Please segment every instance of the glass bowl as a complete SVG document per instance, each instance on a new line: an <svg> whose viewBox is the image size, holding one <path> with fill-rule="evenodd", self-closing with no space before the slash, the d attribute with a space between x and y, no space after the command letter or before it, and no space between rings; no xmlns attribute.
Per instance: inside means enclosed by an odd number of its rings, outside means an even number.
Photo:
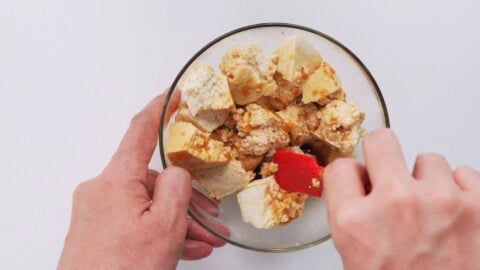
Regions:
<svg viewBox="0 0 480 270"><path fill-rule="evenodd" d="M224 54L232 47L248 42L257 42L266 53L272 53L285 37L292 35L302 35L319 51L322 56L335 70L349 101L354 101L360 111L364 111L366 116L363 126L367 131L390 126L386 106L379 88L373 77L365 66L351 51L338 41L331 37L313 29L302 26L282 23L263 23L243 27L224 34L210 42L198 51L185 65L176 77L169 90L163 110L163 115L174 109L170 103L170 99L175 91L180 91L175 87L191 63L198 62L211 65L220 74L218 66ZM286 225L267 230L257 229L250 225L243 222L235 194L222 199L218 205L220 214L216 217L209 215L193 202L189 205L189 216L213 234L234 245L251 250L269 252L284 252L298 250L316 245L330 239L330 233L326 212L326 207L324 199L309 199L306 204L303 215ZM169 163L165 151L167 129L174 116L167 120L164 116L161 120L161 127L159 131L159 139L161 159L165 168ZM363 163L361 149L358 144L353 157ZM194 183L194 188L203 193L202 189Z"/></svg>

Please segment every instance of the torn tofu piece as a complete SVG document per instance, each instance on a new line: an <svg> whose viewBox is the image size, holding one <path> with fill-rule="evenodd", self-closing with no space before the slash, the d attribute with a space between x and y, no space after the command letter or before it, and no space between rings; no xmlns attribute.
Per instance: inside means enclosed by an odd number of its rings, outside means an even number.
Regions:
<svg viewBox="0 0 480 270"><path fill-rule="evenodd" d="M275 181L274 177L272 176L263 179L254 181L249 184L241 191L237 194L237 198L240 208L243 221L252 225L256 228L263 229L269 229L281 224L286 224L298 217L302 214L305 202L308 196L304 194L292 192L287 192L281 189Z"/></svg>
<svg viewBox="0 0 480 270"><path fill-rule="evenodd" d="M319 53L304 37L295 35L284 38L285 39L276 50L276 54L278 55L277 70L283 77L287 81L298 83L302 83L322 64L322 59Z"/></svg>
<svg viewBox="0 0 480 270"><path fill-rule="evenodd" d="M253 170L260 165L264 158L264 155L256 156L252 155L248 155L238 154L236 158L238 160L242 163L243 168L246 170Z"/></svg>
<svg viewBox="0 0 480 270"><path fill-rule="evenodd" d="M282 150L284 150L299 154L305 154L302 150L300 146L289 146L291 147L287 147Z"/></svg>
<svg viewBox="0 0 480 270"><path fill-rule="evenodd" d="M321 141L339 153L339 155L349 156L353 153L354 149L360 138L363 132L361 125L364 119L364 113L360 112L353 103L345 103L344 101L336 100L326 105L319 113L320 117L320 124L319 128L313 134Z"/></svg>
<svg viewBox="0 0 480 270"><path fill-rule="evenodd" d="M223 142L226 146L232 146L234 143L236 139L236 134L233 128L229 128L225 126L221 126L213 131L211 134L211 138L215 140Z"/></svg>
<svg viewBox="0 0 480 270"><path fill-rule="evenodd" d="M222 142L211 139L209 133L202 132L190 123L184 122L174 122L169 126L168 133L168 140L166 148L168 158L172 164L186 169L190 171L200 169L216 167L225 164L232 159L231 149L229 147L225 147Z"/></svg>
<svg viewBox="0 0 480 270"><path fill-rule="evenodd" d="M285 123L289 132L291 140L291 145L302 145L314 139L313 131L317 129L319 125L319 120L317 117L318 108L313 104L309 104L303 105L297 104L295 105L290 105L285 109L281 111L277 112L277 114Z"/></svg>
<svg viewBox="0 0 480 270"><path fill-rule="evenodd" d="M191 114L194 116L201 112L209 112L216 113L233 110L235 107L229 88L227 79L222 75L216 75L214 69L208 65L200 64L195 64L190 67L180 81L179 86L182 92L182 98L186 103Z"/></svg>
<svg viewBox="0 0 480 270"><path fill-rule="evenodd" d="M222 125L223 125L228 116L229 111L225 110L220 110L216 111L214 110L210 110L202 111L198 112L196 116L193 116L185 103L181 103L178 110L175 120L178 121L188 122L192 124L196 127L205 132L211 132Z"/></svg>
<svg viewBox="0 0 480 270"><path fill-rule="evenodd" d="M239 109L234 117L237 121L238 139L235 143L236 148L240 154L245 155L262 156L270 150L287 146L290 141L285 125L281 119L271 111L268 111L256 104L250 104L246 106L245 110Z"/></svg>
<svg viewBox="0 0 480 270"><path fill-rule="evenodd" d="M287 106L291 104L296 103L297 98L303 93L299 85L296 83L291 82L284 79L281 74L277 72L274 76L274 78L277 83L278 87L276 92L269 97L265 97L269 102L270 106L277 110L282 110Z"/></svg>
<svg viewBox="0 0 480 270"><path fill-rule="evenodd" d="M262 96L254 102L256 104L267 110L274 110L275 108L270 102L270 97L264 96Z"/></svg>
<svg viewBox="0 0 480 270"><path fill-rule="evenodd" d="M258 44L252 43L247 43L235 47L229 50L224 56L220 64L220 70L227 76L231 93L236 104L243 105L253 102L263 96L267 96L273 94L277 88L276 82L274 81L273 76L276 70L276 56L264 54Z"/></svg>
<svg viewBox="0 0 480 270"><path fill-rule="evenodd" d="M224 165L212 168L192 171L192 175L207 192L212 199L219 200L226 196L244 188L255 176L253 172L244 170L240 161L233 160Z"/></svg>
<svg viewBox="0 0 480 270"><path fill-rule="evenodd" d="M321 66L311 75L310 75L306 81L302 86L302 102L305 103L316 102L323 106L332 101L333 100L340 100L345 101L345 94L341 87L341 85L336 76L333 68L329 66L326 62L322 62Z"/></svg>
<svg viewBox="0 0 480 270"><path fill-rule="evenodd" d="M351 158L352 156L350 152L350 154L344 153L339 152L336 148L330 145L323 141L319 140L314 140L316 141L311 141L308 145L311 150L314 154L317 160L320 165L325 167L336 159L339 158Z"/></svg>

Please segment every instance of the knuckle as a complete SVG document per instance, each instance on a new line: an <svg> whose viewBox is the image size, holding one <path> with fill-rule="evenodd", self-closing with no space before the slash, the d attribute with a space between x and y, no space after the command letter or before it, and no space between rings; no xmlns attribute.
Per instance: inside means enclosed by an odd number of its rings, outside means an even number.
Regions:
<svg viewBox="0 0 480 270"><path fill-rule="evenodd" d="M359 215L359 211L354 211L356 210L352 207L339 206L333 216L333 222L335 227L341 230L345 230L351 228L357 227L358 225L361 221L361 219Z"/></svg>
<svg viewBox="0 0 480 270"><path fill-rule="evenodd" d="M173 236L182 235L184 236L186 232L188 225L188 221L185 214L183 217L182 215L172 214L174 215L165 216L160 220L160 224L159 224L163 229L164 230L168 232Z"/></svg>
<svg viewBox="0 0 480 270"><path fill-rule="evenodd" d="M474 215L479 214L480 216L480 202L473 196L470 195L472 194L465 194L467 195L460 199L464 213L468 215Z"/></svg>
<svg viewBox="0 0 480 270"><path fill-rule="evenodd" d="M447 190L443 190L439 189L435 194L435 198L434 202L439 208L444 210L449 211L456 209L460 206L462 205L459 195L458 197L454 192Z"/></svg>
<svg viewBox="0 0 480 270"><path fill-rule="evenodd" d="M406 190L407 188L402 181L404 180L397 179L393 179L393 175L391 179L387 179L384 181L379 181L378 185L379 189L383 190L389 194L392 196L390 197L395 197L398 192L400 197L402 194L407 192Z"/></svg>
<svg viewBox="0 0 480 270"><path fill-rule="evenodd" d="M353 160L349 158L337 158L325 168L324 174L328 177L329 175L333 175L337 173L351 168L357 165L356 161Z"/></svg>
<svg viewBox="0 0 480 270"><path fill-rule="evenodd" d="M470 167L463 165L458 167L453 171L453 173L454 177L457 178L462 179L469 175L472 170Z"/></svg>
<svg viewBox="0 0 480 270"><path fill-rule="evenodd" d="M416 196L414 192L406 188L401 185L394 185L394 187L390 192L390 200L394 206L402 207L407 206L409 206L416 202Z"/></svg>

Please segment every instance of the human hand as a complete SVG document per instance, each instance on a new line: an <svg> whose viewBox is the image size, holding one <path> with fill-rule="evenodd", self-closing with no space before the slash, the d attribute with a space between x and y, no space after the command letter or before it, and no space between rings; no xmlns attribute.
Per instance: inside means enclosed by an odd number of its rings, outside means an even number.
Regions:
<svg viewBox="0 0 480 270"><path fill-rule="evenodd" d="M212 215L219 214L216 205L197 192L192 193L191 178L187 171L172 166L159 173L147 168L156 146L162 106L165 99L165 93L152 101L139 113L134 118L118 149L105 169L98 177L80 184L74 191L71 224L57 269L175 269L179 259L198 259L208 256L212 251L212 247L218 247L224 243L187 218L187 210L190 198ZM175 95L172 99L173 104L178 104L179 96Z"/></svg>
<svg viewBox="0 0 480 270"><path fill-rule="evenodd" d="M387 129L373 131L363 139L365 166L349 159L338 159L326 168L324 175L325 193L333 242L341 255L345 270L408 269L437 270L446 269L479 270L480 264L480 174L469 167L459 167L453 172L444 157L433 154L418 155L412 175L408 172L399 143L393 133ZM364 187L369 180L373 189L367 194Z"/></svg>

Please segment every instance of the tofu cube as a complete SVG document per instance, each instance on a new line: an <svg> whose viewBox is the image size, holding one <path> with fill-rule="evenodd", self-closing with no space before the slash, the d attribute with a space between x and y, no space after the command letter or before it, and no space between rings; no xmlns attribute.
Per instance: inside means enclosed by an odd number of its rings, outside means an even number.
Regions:
<svg viewBox="0 0 480 270"><path fill-rule="evenodd" d="M314 133L315 137L331 148L338 152L339 155L344 156L349 156L353 154L354 149L360 138L363 132L361 125L364 119L364 113L360 112L353 103L348 103L339 100L335 100L324 107L320 112L320 124L318 128Z"/></svg>
<svg viewBox="0 0 480 270"><path fill-rule="evenodd" d="M281 224L286 224L301 215L303 210L304 204L308 196L304 194L291 192L291 193L282 190L275 181L273 175L263 179L254 181L249 184L241 191L237 194L237 198L240 208L243 221L250 224L256 228L261 229L269 229Z"/></svg>
<svg viewBox="0 0 480 270"><path fill-rule="evenodd" d="M254 173L244 170L240 161L233 160L224 165L212 168L198 170L192 171L192 175L207 192L212 199L219 200L226 196L244 188L254 177Z"/></svg>
<svg viewBox="0 0 480 270"><path fill-rule="evenodd" d="M341 87L340 83L335 75L335 71L325 62L322 62L321 66L311 75L308 77L307 81L303 84L302 89L302 102L305 103L316 102L321 105L325 105L333 100L345 100L345 94Z"/></svg>
<svg viewBox="0 0 480 270"><path fill-rule="evenodd" d="M220 112L233 110L235 108L230 92L227 79L222 75L216 75L214 69L208 65L200 64L195 64L190 67L179 82L179 87L182 92L182 98L187 104L191 114L194 116L203 111L207 111Z"/></svg>
<svg viewBox="0 0 480 270"><path fill-rule="evenodd" d="M227 76L231 93L236 104L243 105L253 102L263 96L271 95L276 91L277 86L273 76L276 70L276 56L264 54L258 44L252 43L249 43L240 45L229 50L222 59L220 66L221 72Z"/></svg>
<svg viewBox="0 0 480 270"><path fill-rule="evenodd" d="M319 53L306 39L301 36L294 35L286 38L275 51L278 56L277 67L277 71L282 75L284 79L291 82L302 83L321 65L322 59Z"/></svg>
<svg viewBox="0 0 480 270"><path fill-rule="evenodd" d="M231 158L231 149L227 147L221 142L210 139L210 134L201 131L191 124L186 122L175 122L170 125L168 130L167 155L171 163L191 171L198 169L210 168L219 166L227 163Z"/></svg>
<svg viewBox="0 0 480 270"><path fill-rule="evenodd" d="M246 170L253 170L258 167L263 160L264 159L264 155L257 156L251 155L246 155L238 154L236 158L238 160L242 163L243 168Z"/></svg>
<svg viewBox="0 0 480 270"><path fill-rule="evenodd" d="M178 121L188 122L192 124L196 127L205 132L211 132L222 125L223 125L229 114L228 110L222 110L216 111L212 110L202 111L198 112L196 116L193 116L184 102L179 108L175 119Z"/></svg>

